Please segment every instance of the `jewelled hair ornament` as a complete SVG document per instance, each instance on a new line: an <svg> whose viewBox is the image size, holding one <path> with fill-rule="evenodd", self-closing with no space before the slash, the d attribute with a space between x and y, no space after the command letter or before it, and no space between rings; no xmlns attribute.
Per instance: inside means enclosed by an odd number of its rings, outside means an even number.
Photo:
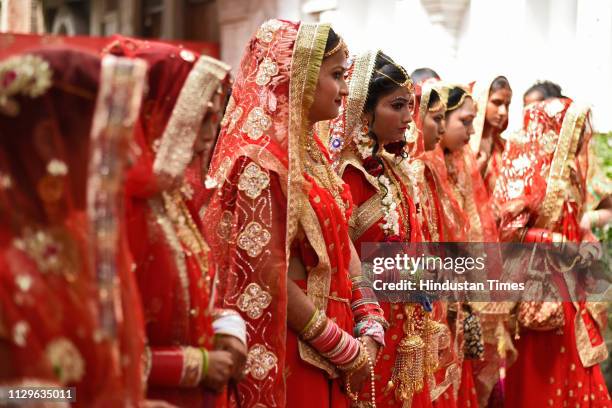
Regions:
<svg viewBox="0 0 612 408"><path fill-rule="evenodd" d="M452 111L460 107L463 103L467 97L473 98L468 89L461 85L450 84L444 86L447 88L446 101L447 106L446 110L447 112ZM461 88L464 92L456 103L451 104L449 99L451 91L456 88Z"/></svg>
<svg viewBox="0 0 612 408"><path fill-rule="evenodd" d="M393 65L399 70L401 71L406 79L402 83L394 79L380 70L377 69L376 72L385 77L400 87L405 87L410 93L414 93L415 89L412 81L410 76L404 68L400 65L391 60L382 54L379 54L388 62Z"/></svg>
<svg viewBox="0 0 612 408"><path fill-rule="evenodd" d="M14 98L19 95L35 98L45 93L52 86L52 72L48 62L38 56L26 54L9 58L0 63L0 113L10 116L17 116L19 113L19 105Z"/></svg>
<svg viewBox="0 0 612 408"><path fill-rule="evenodd" d="M345 56L348 58L349 55L348 48L342 38L342 37L338 36L339 38L338 44L335 46L330 50L324 53L323 59L331 56L338 52L339 50L343 50Z"/></svg>

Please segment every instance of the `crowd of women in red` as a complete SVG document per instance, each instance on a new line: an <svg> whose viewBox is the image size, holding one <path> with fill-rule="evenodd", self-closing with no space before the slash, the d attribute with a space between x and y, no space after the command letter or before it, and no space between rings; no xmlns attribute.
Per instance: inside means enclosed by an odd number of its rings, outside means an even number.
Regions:
<svg viewBox="0 0 612 408"><path fill-rule="evenodd" d="M350 56L350 46L329 25L269 19L254 33L237 68L175 44L113 36L99 53L68 42L50 45L35 38L12 44L0 61L0 388L76 387L76 406L91 407L566 407L612 407L599 364L608 356L603 336L607 304L587 302L576 293L575 277L554 255L546 266L558 290L575 302L479 302L432 299L426 294L404 301L380 300L362 269L363 243L544 243L564 245L597 241L590 228L611 222L612 202L607 182L594 195L589 189L594 166L589 151L592 130L590 109L566 97L550 83L539 83L527 92L522 130L506 133L512 88L504 75L470 84L445 83L430 68L409 72L380 49ZM582 252L577 246L573 257L586 266L601 256L601 244ZM503 265L501 254L487 249L489 257Z"/></svg>

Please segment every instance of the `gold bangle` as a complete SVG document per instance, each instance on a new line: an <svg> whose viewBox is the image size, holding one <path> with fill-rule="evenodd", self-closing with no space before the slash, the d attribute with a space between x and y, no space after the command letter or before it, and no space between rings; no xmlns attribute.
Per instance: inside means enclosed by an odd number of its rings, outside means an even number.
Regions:
<svg viewBox="0 0 612 408"><path fill-rule="evenodd" d="M308 325L304 328L300 334L301 338L306 341L310 341L321 333L324 329L328 321L327 317L323 311L317 309L316 313L315 311L316 316L313 315L312 324Z"/></svg>

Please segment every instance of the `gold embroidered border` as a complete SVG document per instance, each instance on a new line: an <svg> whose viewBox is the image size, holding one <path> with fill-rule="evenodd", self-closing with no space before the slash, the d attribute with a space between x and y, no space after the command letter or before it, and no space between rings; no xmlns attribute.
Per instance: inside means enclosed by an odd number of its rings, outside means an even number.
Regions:
<svg viewBox="0 0 612 408"><path fill-rule="evenodd" d="M484 128L486 113L486 109L489 97L490 88L495 78L489 78L484 81L477 81L474 85L472 95L473 95L473 99L477 107L477 113L473 123L474 133L470 136L469 145L472 151L476 154L479 152Z"/></svg>
<svg viewBox="0 0 612 408"><path fill-rule="evenodd" d="M147 65L143 60L115 57L110 55L104 57L101 62L100 85L96 103L91 131L91 159L88 166L87 183L87 217L92 229L88 232L91 239L89 247L89 257L100 292L116 293L117 279L114 272L118 249L120 229L117 218L121 212L124 195L124 173L128 160L128 151L120 146L126 146L133 134L133 127L140 109L145 83ZM116 310L121 310L121 298L114 296L100 296L101 332L103 338L116 338Z"/></svg>
<svg viewBox="0 0 612 408"><path fill-rule="evenodd" d="M588 311L584 309L581 310L576 302L573 303L576 308L575 327L576 345L580 359L584 367L591 367L607 359L608 357L608 351L604 340L600 345L592 346L588 331L583 320L581 312L583 311L588 313Z"/></svg>
<svg viewBox="0 0 612 408"><path fill-rule="evenodd" d="M304 177L304 162L306 154L302 141L306 137L310 137L308 115L313 102L326 42L330 28L329 24L317 24L301 23L293 51L290 79L289 106L289 130L288 145L289 169L287 193L288 198L286 242L286 255L288 264L291 244L298 231L298 225L302 226L309 242L319 257L319 264L309 272L307 282L307 293L318 309L326 310L331 278L331 267L321 229L314 211L309 204ZM300 356L303 360L326 371L331 375L335 375L335 367L300 340L299 345Z"/></svg>
<svg viewBox="0 0 612 408"><path fill-rule="evenodd" d="M152 211L156 223L160 228L164 235L168 247L173 253L176 267L179 274L179 279L183 296L184 308L183 312L184 314L182 319L174 319L177 325L181 321L188 321L191 302L190 300L189 283L185 255L182 246L170 220L165 212L163 205L161 201L161 197L158 196L149 200L149 205ZM182 339L185 333L175 333L178 339Z"/></svg>
<svg viewBox="0 0 612 408"><path fill-rule="evenodd" d="M349 85L349 93L346 104L345 113L345 137L350 140L344 146L349 145L354 131L358 128L368 94L369 84L375 65L376 60L379 50L370 50L359 55L355 58L353 71L351 77Z"/></svg>
<svg viewBox="0 0 612 408"><path fill-rule="evenodd" d="M536 222L536 226L543 228L550 228L557 222L560 216L565 198L565 192L569 181L570 171L569 163L573 162L576 152L577 144L586 118L591 108L572 102L565 115L550 168L547 183L547 190L543 201L540 207L539 216Z"/></svg>
<svg viewBox="0 0 612 408"><path fill-rule="evenodd" d="M182 174L192 158L193 145L199 131L203 118L208 106L207 102L211 100L214 94L229 71L230 67L222 62L207 56L201 56L190 72L182 88L162 137L159 148L154 161L153 169L156 174L165 174L175 177Z"/></svg>

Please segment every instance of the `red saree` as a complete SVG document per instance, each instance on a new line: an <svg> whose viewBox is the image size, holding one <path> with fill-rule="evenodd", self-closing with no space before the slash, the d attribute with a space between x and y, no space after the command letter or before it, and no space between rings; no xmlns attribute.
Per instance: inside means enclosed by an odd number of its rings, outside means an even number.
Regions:
<svg viewBox="0 0 612 408"><path fill-rule="evenodd" d="M162 43L119 38L107 48L112 53L143 59L149 63L149 87L136 128L139 155L127 178L127 205L128 237L135 264L135 269L144 308L148 345L146 356L149 396L155 399L162 399L178 406L192 406L212 403L213 396L200 383L203 379L203 355L199 348L212 350L213 342L211 295L211 279L208 269L208 249L201 236L200 225L187 205L188 187L160 186L158 180L182 176L193 156L193 144L205 113L206 103L214 94L227 74L228 68L220 62L204 56L198 57L190 51Z"/></svg>
<svg viewBox="0 0 612 408"><path fill-rule="evenodd" d="M587 148L590 135L589 110L567 99L553 99L529 106L524 113L523 131L512 137L503 158L502 176L493 195L501 215L501 232L504 240L529 242L534 232L543 231L560 234L569 242L590 241L590 236L583 236L578 226L586 200L585 182L588 168ZM606 320L605 306L580 300L581 293L572 291L577 278L574 272L562 273L560 264L551 261L549 266L553 273L554 282L559 291L575 301L559 303L563 319L557 329L538 331L529 329L530 321L518 319L521 324L520 338L516 343L520 357L508 372L505 403L509 406L565 406L608 407L612 404L598 363L606 359L608 354L601 334Z"/></svg>
<svg viewBox="0 0 612 408"><path fill-rule="evenodd" d="M336 167L345 182L350 186L355 208L350 224L350 234L354 244L362 257L362 243L389 242L421 242L425 231L419 222L420 213L413 202L413 188L410 169L401 166L407 162L398 162L398 158L385 152L378 152L384 166L371 156L364 159L361 153L365 146L358 147L359 140L355 134L360 131L361 115L367 94L377 52L371 51L355 57L353 64L349 69L349 95L342 108L340 117L331 123L331 150L338 155ZM425 313L420 304L402 303L392 304L384 301L381 306L389 326L385 334L385 345L375 366L376 377L375 384L377 406L400 406L406 402L414 407L431 407L430 391L428 378L433 375L432 366L437 363L437 358L428 361L428 369L416 384L405 380L405 373L394 370L399 355L398 348L401 342L409 336L403 328L405 320L424 319L431 332L419 331L419 338L425 342L425 354L431 355L431 346L439 340L433 337L440 328L437 304L433 314ZM366 406L372 396L366 388L361 394L358 406ZM396 396L396 390L400 385L410 387L409 395ZM387 199L395 204L395 211L385 204ZM388 384L393 378L395 387L389 388ZM397 210L397 216L390 215Z"/></svg>
<svg viewBox="0 0 612 408"><path fill-rule="evenodd" d="M95 55L59 47L49 47L15 55L0 62L4 96L0 116L0 171L2 182L0 196L0 385L29 387L76 387L76 407L139 406L144 398L141 361L144 339L140 302L130 269L131 261L125 240L122 210L123 175L133 123L140 105L146 69L143 63L109 57L101 59Z"/></svg>
<svg viewBox="0 0 612 408"><path fill-rule="evenodd" d="M249 407L269 406L282 407L348 407L348 398L340 393L337 368L287 329L287 287L288 261L291 256L300 258L307 271L306 282L297 281L315 305L347 332L352 331L352 316L349 302L351 289L348 273L350 250L347 222L351 207L349 191L331 170L324 150L305 119L313 100L329 26L276 20L270 20L261 25L249 44L240 65L206 182L207 186L214 189L204 220L206 238L211 248L219 278L219 306L239 311L247 323L248 352L246 377L232 394L234 406Z"/></svg>
<svg viewBox="0 0 612 408"><path fill-rule="evenodd" d="M470 137L469 145L474 155L477 155L480 151L488 157L487 163L483 177L484 184L489 198L492 196L501 168L501 159L505 145L505 141L500 134L506 129L508 122L506 122L499 134L489 137L485 137L484 133L486 118L486 112L490 94L490 88L495 78L492 78L487 80L475 82L472 88L472 94L477 107L477 114L474 120L474 132Z"/></svg>

